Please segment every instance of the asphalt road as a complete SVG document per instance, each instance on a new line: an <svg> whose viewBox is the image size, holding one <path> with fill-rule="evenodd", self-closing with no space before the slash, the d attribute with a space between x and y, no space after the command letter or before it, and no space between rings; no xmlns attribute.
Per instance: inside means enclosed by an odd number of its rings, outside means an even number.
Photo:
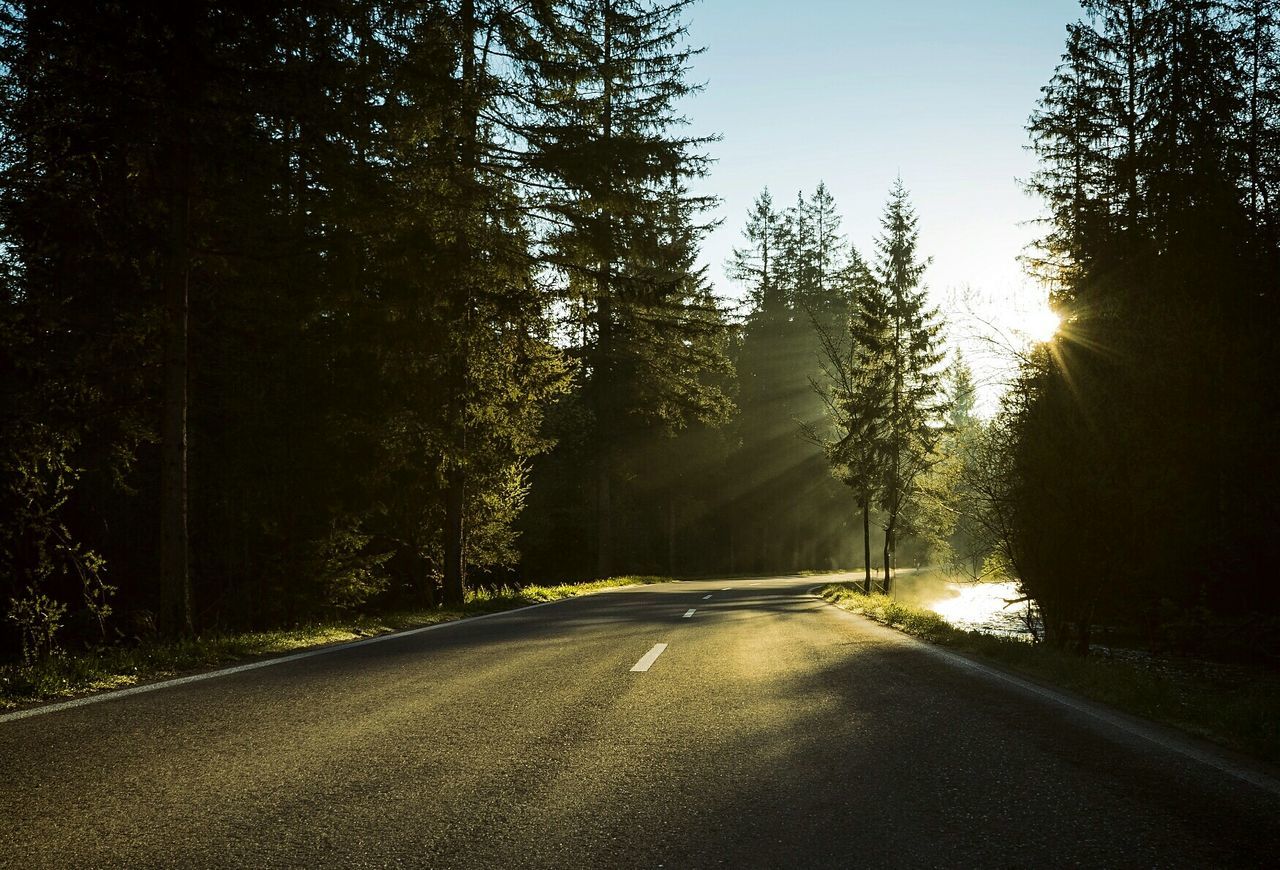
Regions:
<svg viewBox="0 0 1280 870"><path fill-rule="evenodd" d="M1248 781L980 670L959 666L926 646L807 596L813 577L675 583L610 592L142 694L0 723L0 867L398 866L465 867L1273 866L1280 857L1280 792ZM646 672L631 670L659 643L668 644Z"/></svg>

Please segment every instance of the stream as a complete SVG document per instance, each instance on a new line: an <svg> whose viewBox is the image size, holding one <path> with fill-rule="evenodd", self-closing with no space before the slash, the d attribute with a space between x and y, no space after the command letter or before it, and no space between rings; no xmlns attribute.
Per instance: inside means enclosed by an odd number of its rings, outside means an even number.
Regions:
<svg viewBox="0 0 1280 870"><path fill-rule="evenodd" d="M1020 598L1014 582L980 582L946 581L940 596L921 602L923 606L933 611L958 628L998 635L1032 639L1026 624L1027 603L1011 604L1007 602Z"/></svg>

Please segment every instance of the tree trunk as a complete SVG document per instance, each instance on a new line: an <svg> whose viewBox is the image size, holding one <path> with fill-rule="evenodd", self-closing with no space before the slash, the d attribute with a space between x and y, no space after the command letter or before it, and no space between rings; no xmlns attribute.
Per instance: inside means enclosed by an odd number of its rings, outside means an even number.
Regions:
<svg viewBox="0 0 1280 870"><path fill-rule="evenodd" d="M419 548L415 548L409 552L408 559L412 592L428 609L434 609L438 604L435 580L428 560L421 555Z"/></svg>
<svg viewBox="0 0 1280 870"><path fill-rule="evenodd" d="M165 274L166 320L162 438L161 508L161 585L159 629L164 636L187 636L193 631L190 595L188 523L188 392L189 265L186 242L188 197L184 189L176 195L172 204L170 261Z"/></svg>
<svg viewBox="0 0 1280 870"><path fill-rule="evenodd" d="M1073 653L1082 656L1088 656L1091 644L1092 617L1095 610L1094 603L1090 601L1078 607L1077 617L1074 623L1075 635L1073 646Z"/></svg>
<svg viewBox="0 0 1280 870"><path fill-rule="evenodd" d="M1085 618L1076 623L1076 636L1074 648L1074 652L1078 655L1083 656L1087 656L1089 652L1091 641L1091 624L1089 619Z"/></svg>
<svg viewBox="0 0 1280 870"><path fill-rule="evenodd" d="M614 570L614 552L611 480L613 468L612 457L614 446L615 405L612 399L612 310L608 295L610 291L609 269L607 264L599 280L599 298L596 311L597 331L592 390L592 403L595 416L596 448L598 452L596 460L596 511L597 577L602 579L610 576Z"/></svg>
<svg viewBox="0 0 1280 870"><path fill-rule="evenodd" d="M609 459L606 446L597 462L597 577L602 579L610 576L613 570L613 560L612 521Z"/></svg>
<svg viewBox="0 0 1280 870"><path fill-rule="evenodd" d="M885 595L891 594L894 538L902 488L901 466L902 452L906 438L901 405L904 378L905 354L903 346L903 333L902 315L904 290L896 281L893 292L894 319L893 378L891 412L891 455L889 504L883 551L884 561L884 591Z"/></svg>
<svg viewBox="0 0 1280 870"><path fill-rule="evenodd" d="M869 499L864 497L861 504L862 512L864 539L864 578L863 593L870 595L872 588L871 549L869 511Z"/></svg>
<svg viewBox="0 0 1280 870"><path fill-rule="evenodd" d="M157 628L164 637L189 636L193 631L189 570L188 497L189 274L190 270L189 227L191 175L191 145L188 112L190 89L187 46L191 30L187 12L179 11L176 17L174 43L176 104L170 156L168 250L162 281L166 315L162 420L160 599Z"/></svg>
<svg viewBox="0 0 1280 870"><path fill-rule="evenodd" d="M669 499L667 539L667 554L668 574L675 577L676 569L676 506L674 496Z"/></svg>
<svg viewBox="0 0 1280 870"><path fill-rule="evenodd" d="M466 265L476 260L469 229L476 203L475 191L478 168L478 74L474 43L477 24L474 0L463 0L459 8L462 54L461 100L462 148L459 176L462 211L462 229L457 239L459 269L455 291L461 310L454 312L455 322L460 328L454 338L458 343L451 353L449 379L452 392L449 423L453 452L446 477L443 584L443 600L446 607L461 607L465 600L466 406L468 357L466 344L471 330L470 282L472 278Z"/></svg>
<svg viewBox="0 0 1280 870"><path fill-rule="evenodd" d="M597 312L596 364L593 374L596 417L597 447L600 451L597 466L597 575L601 578L610 577L614 570L611 484L614 416L613 390L617 387L612 382L613 367L612 326L612 278L614 245L613 224L609 215L605 214L601 266L597 286ZM606 2L602 11L602 60L603 116L601 120L602 140L607 160L612 146L612 98L613 94L612 43L613 30L612 3Z"/></svg>
<svg viewBox="0 0 1280 870"><path fill-rule="evenodd" d="M886 595L891 593L892 581L891 569L893 552L893 540L894 534L891 522L885 531L883 550L883 591Z"/></svg>
<svg viewBox="0 0 1280 870"><path fill-rule="evenodd" d="M446 607L461 607L465 600L464 561L465 557L463 544L465 499L465 477L461 468L456 466L450 470L445 495L445 529L443 579L443 599Z"/></svg>

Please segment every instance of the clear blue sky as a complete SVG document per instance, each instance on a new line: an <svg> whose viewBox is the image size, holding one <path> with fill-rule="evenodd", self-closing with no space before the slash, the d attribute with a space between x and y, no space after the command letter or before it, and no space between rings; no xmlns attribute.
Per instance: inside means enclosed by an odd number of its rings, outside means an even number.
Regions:
<svg viewBox="0 0 1280 870"><path fill-rule="evenodd" d="M1077 0L916 0L904 2L809 0L702 0L688 12L692 40L708 48L695 62L692 78L706 83L706 90L687 104L694 131L723 135L709 150L718 161L702 188L721 197L724 225L706 240L702 256L721 295L741 295L723 276L722 264L739 238L747 207L766 184L781 204L825 180L845 216L845 230L861 252L868 255L891 180L900 173L919 211L922 249L935 260L925 279L944 309L952 310L954 290L968 285L983 306L1037 305L1043 292L1024 279L1015 258L1038 230L1020 225L1040 214L1037 202L1018 185L1035 167L1024 127L1064 48L1066 24L1081 16Z"/></svg>

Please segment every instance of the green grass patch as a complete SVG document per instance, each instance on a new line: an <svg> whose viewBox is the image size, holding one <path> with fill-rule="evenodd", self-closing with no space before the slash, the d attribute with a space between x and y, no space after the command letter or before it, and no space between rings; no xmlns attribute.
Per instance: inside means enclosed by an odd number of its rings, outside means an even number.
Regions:
<svg viewBox="0 0 1280 870"><path fill-rule="evenodd" d="M1280 763L1280 678L1268 671L1238 672L1234 678L1214 682L1182 673L1162 666L1156 658L1145 665L1098 656L1083 657L1040 644L958 629L930 610L905 604L882 594L864 595L849 582L824 585L819 594L834 604L930 642L990 661L1004 668L1120 709L1182 730L1275 763Z"/></svg>
<svg viewBox="0 0 1280 870"><path fill-rule="evenodd" d="M275 630L219 634L212 633L174 642L153 641L134 646L112 646L77 654L60 653L32 666L10 665L0 667L0 709L10 709L24 704L61 699L158 680L205 669L299 651L305 649L447 622L539 603L564 599L624 586L665 582L671 578L648 576L624 576L586 583L499 589L496 593L485 590L468 591L466 604L461 609L427 609L356 615Z"/></svg>

